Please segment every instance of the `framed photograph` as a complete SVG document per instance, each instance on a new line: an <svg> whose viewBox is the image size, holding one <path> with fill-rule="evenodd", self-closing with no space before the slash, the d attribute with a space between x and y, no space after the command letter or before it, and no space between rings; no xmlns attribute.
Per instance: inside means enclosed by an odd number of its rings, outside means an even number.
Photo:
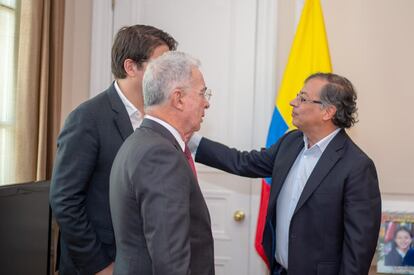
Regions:
<svg viewBox="0 0 414 275"><path fill-rule="evenodd" d="M383 212L378 247L378 253L377 272L379 273L392 274L414 274L414 212Z"/></svg>

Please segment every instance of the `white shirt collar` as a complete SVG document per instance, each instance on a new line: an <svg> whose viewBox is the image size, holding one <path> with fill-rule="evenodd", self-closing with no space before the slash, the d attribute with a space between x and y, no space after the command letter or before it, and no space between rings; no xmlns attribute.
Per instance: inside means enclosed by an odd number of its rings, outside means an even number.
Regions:
<svg viewBox="0 0 414 275"><path fill-rule="evenodd" d="M142 116L138 109L133 105L123 93L120 88L116 81L114 81L114 85L117 92L122 101L126 108L127 112L130 117L136 113L138 113L139 117L141 117Z"/></svg>
<svg viewBox="0 0 414 275"><path fill-rule="evenodd" d="M402 251L398 248L396 248L396 250L401 257L404 258L406 254L407 253Z"/></svg>
<svg viewBox="0 0 414 275"><path fill-rule="evenodd" d="M184 152L185 148L185 143L178 131L172 126L166 122L160 119L147 114L143 117L152 120L160 124L166 128L175 138Z"/></svg>
<svg viewBox="0 0 414 275"><path fill-rule="evenodd" d="M321 150L322 154L330 142L337 134L341 129L342 128L338 128L312 146L311 148L308 148L308 139L304 134L304 138L303 136L305 147L304 145L305 151L311 149L315 147L317 147Z"/></svg>

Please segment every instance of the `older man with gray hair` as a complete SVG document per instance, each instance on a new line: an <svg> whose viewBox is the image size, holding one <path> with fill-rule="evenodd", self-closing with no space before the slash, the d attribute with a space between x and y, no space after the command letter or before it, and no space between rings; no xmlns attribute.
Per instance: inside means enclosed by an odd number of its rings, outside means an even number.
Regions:
<svg viewBox="0 0 414 275"><path fill-rule="evenodd" d="M110 185L110 204L117 249L114 274L134 274L147 275L160 274L181 275L186 274L209 275L214 274L214 260L213 241L209 213L198 183L193 161L185 143L193 132L199 130L205 110L209 107L210 90L206 88L203 76L199 69L200 62L182 52L169 52L149 63L143 79L144 106L146 114L141 126L124 142L117 155L111 170Z"/></svg>

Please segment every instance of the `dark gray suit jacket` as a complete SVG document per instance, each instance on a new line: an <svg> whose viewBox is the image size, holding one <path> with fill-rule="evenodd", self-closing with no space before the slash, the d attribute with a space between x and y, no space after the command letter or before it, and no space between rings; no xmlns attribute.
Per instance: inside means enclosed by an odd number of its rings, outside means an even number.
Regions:
<svg viewBox="0 0 414 275"><path fill-rule="evenodd" d="M381 215L381 201L376 170L373 162L366 154L353 143L344 130L341 130L328 145L311 174L305 186L292 217L289 232L288 275L362 275L367 274L375 251L380 225ZM240 152L204 138L201 141L196 154L196 161L235 174L248 177L272 177L272 183L263 238L263 246L272 269L277 266L274 255L276 243L275 235L276 221L276 206L279 193L290 169L304 145L302 131L292 131L283 136L276 144L263 151Z"/></svg>
<svg viewBox="0 0 414 275"><path fill-rule="evenodd" d="M58 139L58 148L51 182L50 203L54 214L61 229L59 270L61 275L70 274L93 274L105 267L115 260L115 244L109 206L109 176L111 167L116 154L122 143L133 131L131 123L125 107L112 84L107 90L77 107L68 117Z"/></svg>
<svg viewBox="0 0 414 275"><path fill-rule="evenodd" d="M144 119L142 124L125 142L120 149L113 164L110 180L110 204L114 227L117 250L115 266L115 274L167 275L210 275L214 274L214 262L213 241L209 213L198 183L177 141L167 129L152 120Z"/></svg>

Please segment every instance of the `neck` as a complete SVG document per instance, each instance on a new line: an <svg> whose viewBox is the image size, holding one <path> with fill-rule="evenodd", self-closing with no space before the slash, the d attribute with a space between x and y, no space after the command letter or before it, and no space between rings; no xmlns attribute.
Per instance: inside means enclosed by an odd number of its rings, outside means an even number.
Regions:
<svg viewBox="0 0 414 275"><path fill-rule="evenodd" d="M116 80L118 85L121 90L121 91L130 102L139 110L141 114L144 114L144 107L143 100L142 87L140 82L138 85L134 82L127 78L123 79L118 79Z"/></svg>
<svg viewBox="0 0 414 275"><path fill-rule="evenodd" d="M406 254L407 250L408 252L408 247L406 248L396 248L399 250L403 253Z"/></svg>
<svg viewBox="0 0 414 275"><path fill-rule="evenodd" d="M309 148L310 148L315 144L333 132L337 129L337 127L333 125L328 126L330 127L322 127L314 128L310 130L306 131L303 131L303 132L307 139Z"/></svg>
<svg viewBox="0 0 414 275"><path fill-rule="evenodd" d="M161 106L156 106L145 109L146 113L147 114L162 120L174 127L180 135L182 139L186 144L191 137L192 133L188 133L184 130L185 128L179 120L178 118L177 120L179 114L168 108L164 108Z"/></svg>

